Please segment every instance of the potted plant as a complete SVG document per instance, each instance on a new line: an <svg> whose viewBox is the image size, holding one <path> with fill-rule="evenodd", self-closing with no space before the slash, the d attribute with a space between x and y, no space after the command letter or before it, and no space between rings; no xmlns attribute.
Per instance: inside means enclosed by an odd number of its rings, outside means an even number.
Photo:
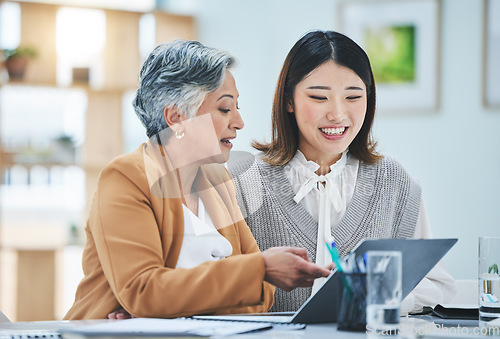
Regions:
<svg viewBox="0 0 500 339"><path fill-rule="evenodd" d="M27 46L20 46L13 49L4 49L3 54L5 59L4 63L8 73L10 80L22 80L27 66L28 60L37 57L37 51L33 47Z"/></svg>
<svg viewBox="0 0 500 339"><path fill-rule="evenodd" d="M70 164L75 162L75 153L76 152L75 143L72 136L67 135L63 134L54 139L52 146L52 154L51 158L53 161Z"/></svg>

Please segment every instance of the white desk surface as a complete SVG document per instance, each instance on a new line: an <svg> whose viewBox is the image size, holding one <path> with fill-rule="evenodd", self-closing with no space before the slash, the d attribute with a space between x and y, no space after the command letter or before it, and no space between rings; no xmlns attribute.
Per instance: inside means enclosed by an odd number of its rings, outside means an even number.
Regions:
<svg viewBox="0 0 500 339"><path fill-rule="evenodd" d="M312 338L316 339L347 338L374 338L363 332L349 332L337 330L337 324L312 324L301 330L270 330L245 334L241 334L224 338L254 339L263 338L286 339L293 339ZM412 317L410 318L401 318L401 325L404 330L400 335L395 337L385 336L379 336L378 339L393 338L408 338L406 339L423 338L485 338L474 334L471 327L469 333L465 333L461 325L462 331L444 329L430 321L419 318ZM0 322L0 337L4 338L22 330L53 330L77 326L101 323L108 320L85 320L81 321L58 321L18 322L12 323ZM127 337L127 339L136 338L148 338L146 337Z"/></svg>

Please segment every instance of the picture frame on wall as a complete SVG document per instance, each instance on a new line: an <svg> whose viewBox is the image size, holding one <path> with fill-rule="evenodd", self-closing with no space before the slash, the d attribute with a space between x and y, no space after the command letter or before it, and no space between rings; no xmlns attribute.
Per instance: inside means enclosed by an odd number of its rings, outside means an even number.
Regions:
<svg viewBox="0 0 500 339"><path fill-rule="evenodd" d="M373 0L371 1L344 1L339 4L339 20L341 31L359 44L369 56L375 79L377 91L377 111L383 114L388 113L401 115L437 111L439 107L440 37L440 17L441 7L440 0Z"/></svg>
<svg viewBox="0 0 500 339"><path fill-rule="evenodd" d="M484 75L483 90L483 100L486 107L500 109L500 34L500 1L496 0L485 0L484 8L485 12L485 51L484 55L485 59L483 63L484 67L483 71Z"/></svg>

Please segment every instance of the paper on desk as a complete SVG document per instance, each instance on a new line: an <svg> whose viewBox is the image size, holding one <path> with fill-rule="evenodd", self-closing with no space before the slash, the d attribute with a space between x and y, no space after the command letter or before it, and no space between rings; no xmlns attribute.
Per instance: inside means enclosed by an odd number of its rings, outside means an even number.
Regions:
<svg viewBox="0 0 500 339"><path fill-rule="evenodd" d="M195 336L231 335L272 328L271 324L261 323L247 323L223 321L219 321L197 320L189 318L165 319L143 318L136 318L132 319L111 321L100 324L84 326L73 328L63 331L63 333L76 334L87 336L117 336L121 335L148 336L184 336L188 335Z"/></svg>

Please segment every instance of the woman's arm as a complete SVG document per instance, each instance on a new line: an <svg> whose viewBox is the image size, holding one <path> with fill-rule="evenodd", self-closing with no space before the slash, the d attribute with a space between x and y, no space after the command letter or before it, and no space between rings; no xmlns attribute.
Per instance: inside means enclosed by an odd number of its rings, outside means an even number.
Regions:
<svg viewBox="0 0 500 339"><path fill-rule="evenodd" d="M140 317L172 317L204 313L224 312L236 307L255 305L262 305L262 310L269 308L273 299L269 300L270 290L264 283L265 269L263 257L259 252L230 257L216 262L208 262L191 269L164 267L170 256L178 256L183 235L183 218L175 214L182 211L180 199L166 199L156 198L149 195L147 182L117 168L111 167L102 173L89 224L95 240L98 256L108 283L119 304L132 315Z"/></svg>
<svg viewBox="0 0 500 339"><path fill-rule="evenodd" d="M253 236L243 220L227 227L229 233L236 234L240 247L239 251L234 248L233 256L217 261L210 261L190 269L174 268L182 243L184 226L181 199L152 197L147 182L133 171L124 171L116 167L110 167L102 173L89 224L95 240L98 256L108 283L119 304L132 315L138 317L173 317L212 313L260 312L268 310L272 304L274 289L268 282L287 285L291 288L311 284L314 278L328 275L329 271L312 264L296 253L296 249L282 248L266 254L261 254ZM270 267L279 267L274 272ZM107 310L104 316L114 310Z"/></svg>

